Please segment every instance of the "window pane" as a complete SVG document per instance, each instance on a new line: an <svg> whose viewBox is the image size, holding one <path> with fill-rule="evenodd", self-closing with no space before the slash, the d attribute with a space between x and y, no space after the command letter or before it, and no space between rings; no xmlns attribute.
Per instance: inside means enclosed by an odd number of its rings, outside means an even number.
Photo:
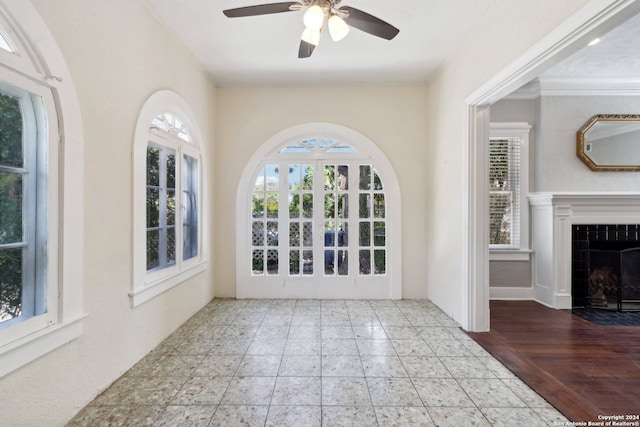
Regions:
<svg viewBox="0 0 640 427"><path fill-rule="evenodd" d="M348 166L344 165L340 165L339 167L338 165L338 173L336 183L337 189L343 191L347 191L348 189Z"/></svg>
<svg viewBox="0 0 640 427"><path fill-rule="evenodd" d="M278 191L279 187L279 169L278 165L267 165L265 169L266 173L266 191Z"/></svg>
<svg viewBox="0 0 640 427"><path fill-rule="evenodd" d="M267 193L266 197L267 213L267 218L278 218L279 208L278 210L279 204L279 193Z"/></svg>
<svg viewBox="0 0 640 427"><path fill-rule="evenodd" d="M175 264L176 258L176 232L175 225L171 227L167 227L167 244L166 253L167 265Z"/></svg>
<svg viewBox="0 0 640 427"><path fill-rule="evenodd" d="M253 274L264 274L264 250L253 250L252 253L252 268Z"/></svg>
<svg viewBox="0 0 640 427"><path fill-rule="evenodd" d="M277 275L279 270L278 269L278 251L276 250L268 250L267 253L267 273L271 275Z"/></svg>
<svg viewBox="0 0 640 427"><path fill-rule="evenodd" d="M20 168L24 166L23 141L22 133L23 127L23 123L19 100L6 94L0 93L0 165L5 166Z"/></svg>
<svg viewBox="0 0 640 427"><path fill-rule="evenodd" d="M371 250L359 250L359 271L361 275L367 275L371 274Z"/></svg>
<svg viewBox="0 0 640 427"><path fill-rule="evenodd" d="M147 179L146 181L148 186L154 186L158 187L160 184L160 151L158 148L149 146L147 149Z"/></svg>
<svg viewBox="0 0 640 427"><path fill-rule="evenodd" d="M154 269L160 265L160 253L159 246L160 234L159 230L151 230L147 232L146 242L147 254L147 270Z"/></svg>
<svg viewBox="0 0 640 427"><path fill-rule="evenodd" d="M360 190L370 190L371 186L371 167L367 165L361 165L360 167L359 186Z"/></svg>
<svg viewBox="0 0 640 427"><path fill-rule="evenodd" d="M330 194L325 194L324 199L324 211L325 209L324 217L330 219L335 218L335 197L333 193L328 193Z"/></svg>
<svg viewBox="0 0 640 427"><path fill-rule="evenodd" d="M0 250L0 323L19 317L22 313L22 282L23 248L8 249Z"/></svg>
<svg viewBox="0 0 640 427"><path fill-rule="evenodd" d="M301 190L300 173L300 165L294 164L289 164L288 188L292 191L297 191Z"/></svg>
<svg viewBox="0 0 640 427"><path fill-rule="evenodd" d="M339 250L337 251L338 261L338 275L344 276L348 275L348 251L346 250Z"/></svg>
<svg viewBox="0 0 640 427"><path fill-rule="evenodd" d="M264 224L261 222L253 222L252 227L252 242L253 246L264 246Z"/></svg>
<svg viewBox="0 0 640 427"><path fill-rule="evenodd" d="M371 216L370 208L371 204L371 195L369 194L360 194L359 197L359 217L362 218L370 218Z"/></svg>
<svg viewBox="0 0 640 427"><path fill-rule="evenodd" d="M374 222L374 246L385 246L386 242L386 224L383 222Z"/></svg>
<svg viewBox="0 0 640 427"><path fill-rule="evenodd" d="M198 160L188 155L183 155L183 240L183 260L190 259L198 255L198 228L199 223L198 218L198 208L199 188L198 190L199 177Z"/></svg>
<svg viewBox="0 0 640 427"><path fill-rule="evenodd" d="M299 218L300 214L300 195L298 194L292 194L294 195L289 195L289 215L290 219Z"/></svg>
<svg viewBox="0 0 640 427"><path fill-rule="evenodd" d="M292 247L299 247L300 245L300 227L299 223L295 222L297 223L290 223L289 228L289 245Z"/></svg>
<svg viewBox="0 0 640 427"><path fill-rule="evenodd" d="M303 245L306 247L312 247L313 245L313 226L311 222L304 222L303 225Z"/></svg>
<svg viewBox="0 0 640 427"><path fill-rule="evenodd" d="M386 272L386 251L384 250L374 250L374 274L385 274Z"/></svg>
<svg viewBox="0 0 640 427"><path fill-rule="evenodd" d="M374 190L379 191L383 190L383 186L378 171L374 169Z"/></svg>
<svg viewBox="0 0 640 427"><path fill-rule="evenodd" d="M175 151L171 150L167 150L169 153L166 159L166 187L169 189L175 189L176 185L175 176L176 168Z"/></svg>
<svg viewBox="0 0 640 427"><path fill-rule="evenodd" d="M290 250L289 253L289 274L292 275L299 275L300 273L300 252L297 250Z"/></svg>
<svg viewBox="0 0 640 427"><path fill-rule="evenodd" d="M306 218L311 218L313 215L313 194L303 194L303 217Z"/></svg>
<svg viewBox="0 0 640 427"><path fill-rule="evenodd" d="M23 241L23 175L19 173L8 173L0 172L0 244L14 243Z"/></svg>
<svg viewBox="0 0 640 427"><path fill-rule="evenodd" d="M324 172L324 189L327 191L331 191L335 190L335 180L336 182L335 173L335 166L333 165L325 165Z"/></svg>
<svg viewBox="0 0 640 427"><path fill-rule="evenodd" d="M175 195L175 191L171 190L167 190L166 199L167 197L166 206L166 225L175 225L175 212L176 204Z"/></svg>
<svg viewBox="0 0 640 427"><path fill-rule="evenodd" d="M325 275L334 275L334 269L335 251L333 250L325 250L324 253Z"/></svg>
<svg viewBox="0 0 640 427"><path fill-rule="evenodd" d="M512 193L510 192L491 191L489 195L489 208L490 244L511 244L511 219L512 197Z"/></svg>
<svg viewBox="0 0 640 427"><path fill-rule="evenodd" d="M278 246L278 222L267 222L267 245L270 246Z"/></svg>
<svg viewBox="0 0 640 427"><path fill-rule="evenodd" d="M313 251L311 250L304 250L303 253L303 274L309 275L313 274Z"/></svg>
<svg viewBox="0 0 640 427"><path fill-rule="evenodd" d="M338 210L337 214L338 218L344 218L344 219L348 218L348 194L340 194L339 196L338 194L338 199L337 206Z"/></svg>
<svg viewBox="0 0 640 427"><path fill-rule="evenodd" d="M160 210L159 199L159 190L156 188L151 188L147 187L147 200L146 204L147 212L147 228L159 227Z"/></svg>
<svg viewBox="0 0 640 427"><path fill-rule="evenodd" d="M314 167L311 165L306 164L308 165L302 165L303 167L302 189L306 191L314 189L313 188L313 183Z"/></svg>
<svg viewBox="0 0 640 427"><path fill-rule="evenodd" d="M371 226L369 222L360 222L359 239L359 245L362 246L370 246L371 244Z"/></svg>
<svg viewBox="0 0 640 427"><path fill-rule="evenodd" d="M377 193L373 195L374 217L376 218L385 218L385 196L386 195Z"/></svg>
<svg viewBox="0 0 640 427"><path fill-rule="evenodd" d="M338 226L338 238L337 245L340 247L344 247L348 246L348 223L344 223L340 222Z"/></svg>
<svg viewBox="0 0 640 427"><path fill-rule="evenodd" d="M263 193L252 193L252 214L253 218L259 218L264 217L265 211L265 199Z"/></svg>

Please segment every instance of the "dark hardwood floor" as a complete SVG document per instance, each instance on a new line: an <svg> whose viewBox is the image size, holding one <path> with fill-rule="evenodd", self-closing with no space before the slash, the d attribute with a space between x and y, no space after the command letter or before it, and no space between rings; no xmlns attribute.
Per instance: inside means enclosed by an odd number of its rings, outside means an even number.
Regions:
<svg viewBox="0 0 640 427"><path fill-rule="evenodd" d="M487 333L470 333L471 337L567 417L571 421L598 421L598 415L640 415L640 327L599 326L566 312L552 309L531 301L491 301L491 331Z"/></svg>

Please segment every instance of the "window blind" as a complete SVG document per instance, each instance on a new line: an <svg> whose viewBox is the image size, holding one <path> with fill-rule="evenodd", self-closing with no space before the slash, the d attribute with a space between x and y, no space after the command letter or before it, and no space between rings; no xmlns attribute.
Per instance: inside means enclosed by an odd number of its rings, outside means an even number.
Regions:
<svg viewBox="0 0 640 427"><path fill-rule="evenodd" d="M520 244L520 187L521 175L520 164L521 148L520 137L510 138L491 138L489 146L489 213L490 233L489 244L494 247L509 247L518 248Z"/></svg>

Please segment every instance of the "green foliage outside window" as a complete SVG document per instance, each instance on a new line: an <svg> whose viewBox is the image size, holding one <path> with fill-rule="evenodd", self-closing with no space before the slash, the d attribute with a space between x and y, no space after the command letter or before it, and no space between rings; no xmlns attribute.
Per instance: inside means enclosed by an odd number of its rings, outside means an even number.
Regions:
<svg viewBox="0 0 640 427"><path fill-rule="evenodd" d="M0 93L0 322L20 316L22 312L23 258L23 248L9 247L1 247L5 245L21 243L23 239L23 173L9 168L18 169L24 167L22 137L22 115L18 99L7 95Z"/></svg>

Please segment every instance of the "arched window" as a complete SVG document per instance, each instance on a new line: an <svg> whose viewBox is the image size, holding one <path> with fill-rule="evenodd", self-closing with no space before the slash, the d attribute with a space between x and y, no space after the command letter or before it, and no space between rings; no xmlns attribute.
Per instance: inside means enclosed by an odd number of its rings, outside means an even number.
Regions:
<svg viewBox="0 0 640 427"><path fill-rule="evenodd" d="M131 294L134 306L146 301L204 269L202 250L202 163L196 128L186 103L174 92L162 91L155 94L145 103L136 128L134 155L134 288Z"/></svg>
<svg viewBox="0 0 640 427"><path fill-rule="evenodd" d="M362 135L344 127L326 124L309 124L287 130L268 141L247 166L238 195L238 212L244 220L238 223L238 297L363 298L400 298L400 282L395 282L399 274L399 250L392 251L400 242L397 184L393 170L374 144Z"/></svg>
<svg viewBox="0 0 640 427"><path fill-rule="evenodd" d="M82 135L79 108L71 76L53 39L29 2L11 2L11 8L0 6L0 135L0 376L33 360L76 337L81 333L82 305L82 253L83 166Z"/></svg>

